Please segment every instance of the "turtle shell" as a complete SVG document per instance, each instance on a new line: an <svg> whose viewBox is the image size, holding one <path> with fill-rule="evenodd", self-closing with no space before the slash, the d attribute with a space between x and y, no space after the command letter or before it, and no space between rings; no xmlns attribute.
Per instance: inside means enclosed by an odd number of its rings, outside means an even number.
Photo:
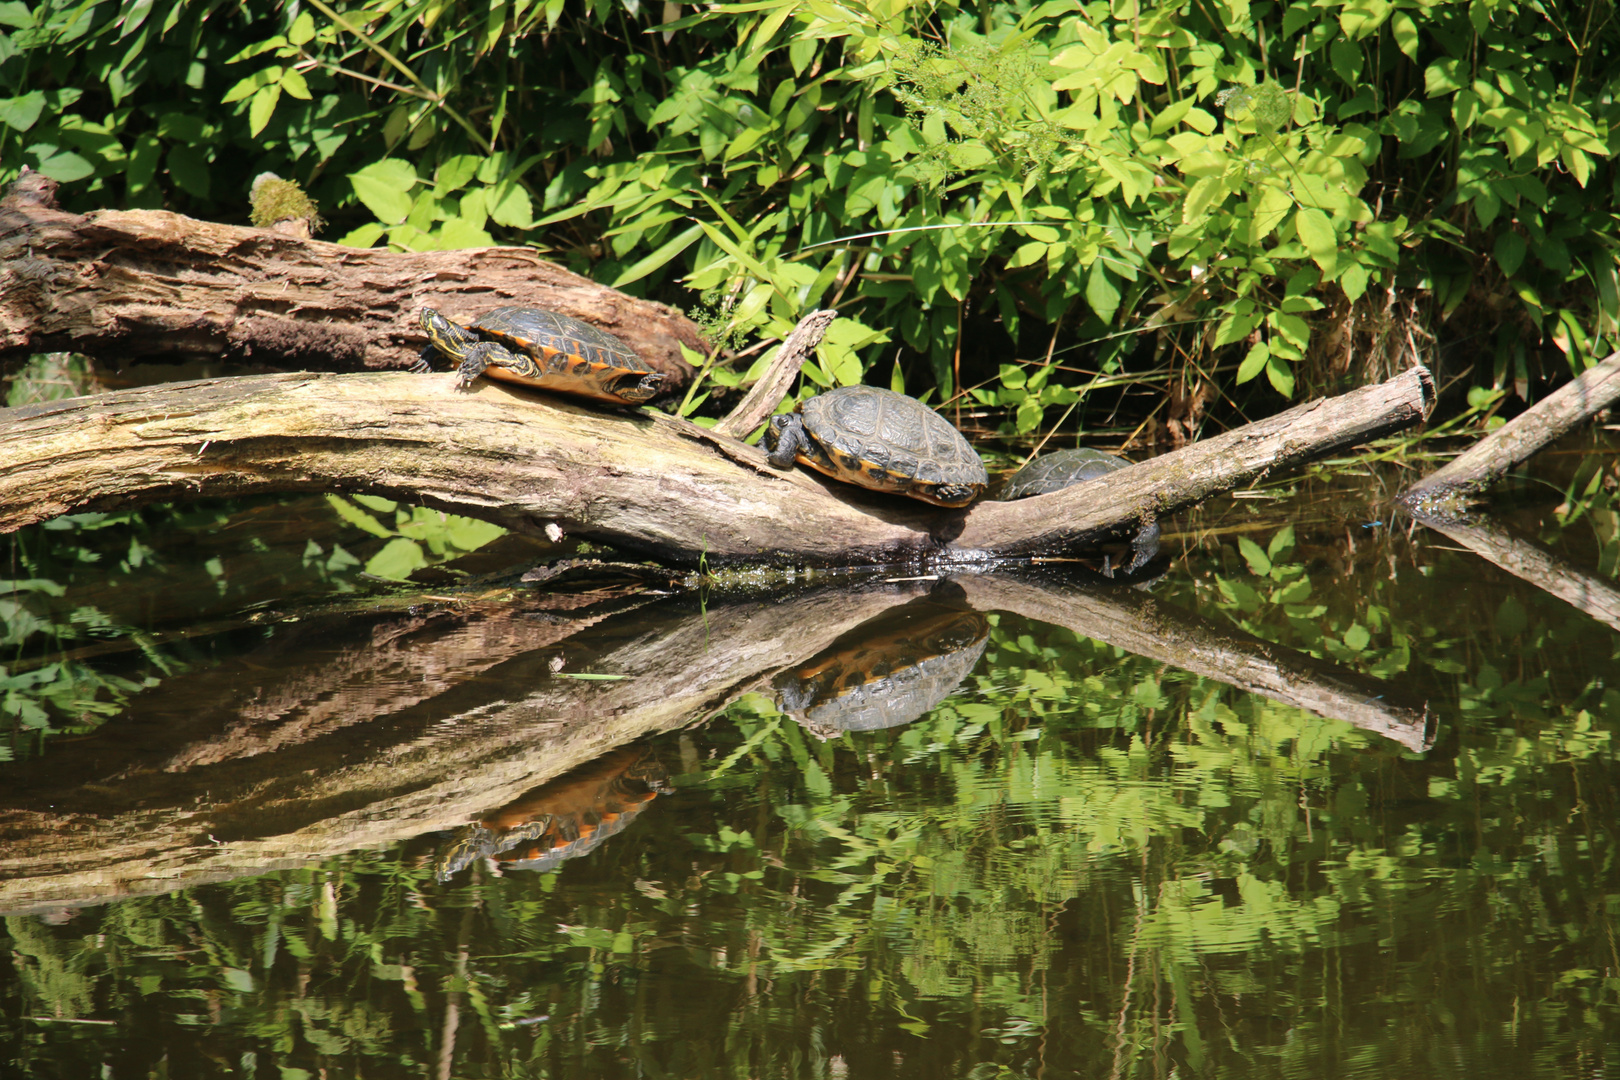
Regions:
<svg viewBox="0 0 1620 1080"><path fill-rule="evenodd" d="M801 403L797 409L810 445L798 453L798 460L835 478L875 490L895 492L941 505L963 506L982 493L989 480L984 465L967 440L940 414L913 398L886 389L858 386L833 389Z"/></svg>
<svg viewBox="0 0 1620 1080"><path fill-rule="evenodd" d="M773 681L782 709L823 740L846 732L878 730L910 723L941 703L976 665L988 642L989 623L981 613L929 597L922 597L882 613L847 632L816 656L776 676Z"/></svg>
<svg viewBox="0 0 1620 1080"><path fill-rule="evenodd" d="M1129 467L1132 463L1120 457L1090 448L1074 448L1050 452L1034 458L1000 485L996 498L1005 501L1052 493L1073 485L1090 481ZM1130 545L1129 551L1120 553L1122 566L1129 572L1134 572L1152 559L1159 549L1161 530L1157 522L1149 521L1140 526ZM1102 571L1106 576L1113 577L1115 552L1106 548Z"/></svg>
<svg viewBox="0 0 1620 1080"><path fill-rule="evenodd" d="M1012 475L1001 487L998 498L1008 500L1050 493L1075 484L1099 478L1112 472L1129 467L1131 462L1117 456L1090 448L1076 448L1055 451L1035 457Z"/></svg>
<svg viewBox="0 0 1620 1080"><path fill-rule="evenodd" d="M465 330L452 324L450 333L438 335L429 330L435 348L460 363L471 345L483 340L504 346L509 356L491 358L481 372L494 378L548 390L559 391L616 404L640 404L662 391L668 379L639 357L622 340L583 321L559 313L522 306L503 306L484 313ZM464 369L463 382L471 382Z"/></svg>

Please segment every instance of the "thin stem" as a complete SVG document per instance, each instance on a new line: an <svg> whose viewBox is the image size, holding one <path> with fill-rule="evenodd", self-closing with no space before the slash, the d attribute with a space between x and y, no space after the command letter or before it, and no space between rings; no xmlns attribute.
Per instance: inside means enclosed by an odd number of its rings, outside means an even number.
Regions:
<svg viewBox="0 0 1620 1080"><path fill-rule="evenodd" d="M359 38L376 54L401 73L421 91L423 97L440 108L467 132L469 136L486 155L493 153L493 145L463 116L445 101L442 96L429 89L411 69L363 30L356 26L321 0L309 0L310 4L325 15L335 24Z"/></svg>

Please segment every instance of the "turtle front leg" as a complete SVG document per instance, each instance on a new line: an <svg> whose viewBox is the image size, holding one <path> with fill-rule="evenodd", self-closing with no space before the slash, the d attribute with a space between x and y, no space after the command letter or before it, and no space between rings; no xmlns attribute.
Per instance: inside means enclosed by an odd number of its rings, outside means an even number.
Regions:
<svg viewBox="0 0 1620 1080"><path fill-rule="evenodd" d="M518 358L499 342L479 341L467 348L461 360L458 370L458 387L467 388L491 366L514 368L520 367Z"/></svg>

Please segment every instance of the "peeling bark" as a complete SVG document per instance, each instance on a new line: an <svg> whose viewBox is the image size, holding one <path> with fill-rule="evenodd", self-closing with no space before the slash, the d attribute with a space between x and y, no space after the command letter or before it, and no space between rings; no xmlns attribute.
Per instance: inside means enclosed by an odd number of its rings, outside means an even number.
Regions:
<svg viewBox="0 0 1620 1080"><path fill-rule="evenodd" d="M100 211L85 215L66 213L14 194L0 203L0 365L42 352L73 351L122 362L144 358L221 359L274 368L348 372L410 367L427 341L416 320L422 306L435 306L451 318L467 321L502 303L542 307L584 320L618 336L653 367L683 383L693 374L680 346L706 351L696 326L668 305L633 298L561 268L523 247L413 253L354 248L290 236L273 230L210 223L163 211Z"/></svg>

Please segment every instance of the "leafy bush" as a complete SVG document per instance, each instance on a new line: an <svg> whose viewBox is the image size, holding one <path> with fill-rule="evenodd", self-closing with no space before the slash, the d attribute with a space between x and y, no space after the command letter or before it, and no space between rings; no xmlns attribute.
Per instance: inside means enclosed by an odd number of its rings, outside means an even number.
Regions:
<svg viewBox="0 0 1620 1080"><path fill-rule="evenodd" d="M719 331L770 338L812 306L835 304L850 317L805 374L819 386L868 381L970 396L1020 436L1050 426L1099 389L1211 380L1225 393L1268 386L1282 396L1380 376L1453 342L1495 354L1471 382L1531 394L1531 381L1579 370L1614 346L1620 314L1614 199L1616 24L1581 5L1343 0L1273 4L942 3L805 0L719 5L663 23L664 6L631 0L360 3L289 5L265 19L217 2L0 3L0 151L7 178L25 163L66 181L72 205L168 205L204 216L241 219L250 176L269 169L302 182L348 243L423 248L530 242L597 280L678 301L695 289ZM712 377L735 385L748 374L719 363Z"/></svg>

